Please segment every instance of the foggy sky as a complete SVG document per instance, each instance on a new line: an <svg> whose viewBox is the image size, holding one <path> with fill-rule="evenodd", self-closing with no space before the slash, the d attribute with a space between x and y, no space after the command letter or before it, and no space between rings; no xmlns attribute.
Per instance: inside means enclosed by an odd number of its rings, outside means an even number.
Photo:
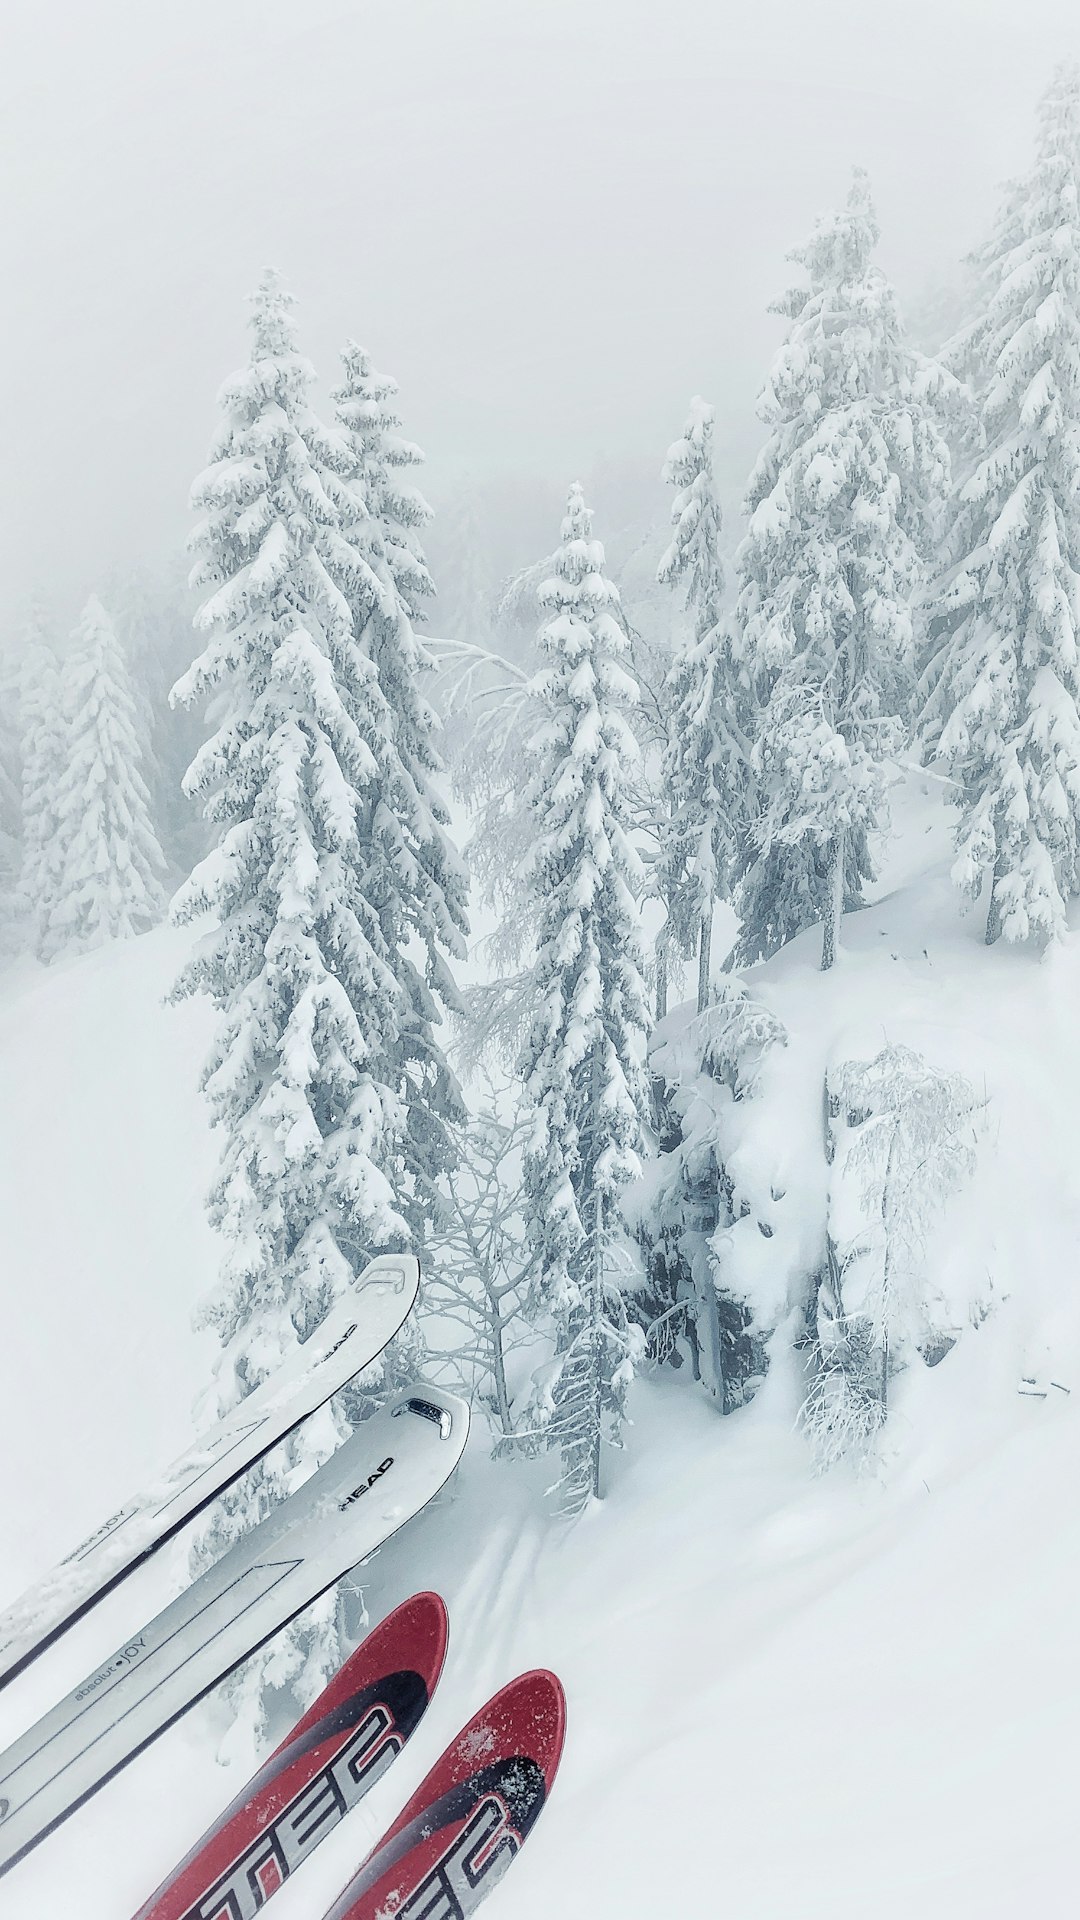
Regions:
<svg viewBox="0 0 1080 1920"><path fill-rule="evenodd" d="M302 343L329 387L342 340L355 335L400 382L406 429L429 453L428 490L438 502L461 478L534 473L558 483L626 456L658 465L696 391L716 402L724 467L748 468L760 438L753 405L781 326L764 310L791 277L782 257L845 192L853 162L869 169L883 231L880 259L912 306L949 281L992 217L1001 180L1030 164L1035 104L1057 58L1080 56L1080 9L1070 0L747 0L158 0L6 0L0 96L4 547L0 618L10 630L35 586L47 590L65 624L108 570L179 548L188 532L187 489L206 456L220 381L246 354L244 297L267 262L280 266L297 297Z"/></svg>

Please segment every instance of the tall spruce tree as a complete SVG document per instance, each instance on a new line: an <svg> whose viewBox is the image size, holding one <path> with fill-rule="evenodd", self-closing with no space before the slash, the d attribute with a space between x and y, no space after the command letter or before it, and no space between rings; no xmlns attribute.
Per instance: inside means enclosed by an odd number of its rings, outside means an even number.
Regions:
<svg viewBox="0 0 1080 1920"><path fill-rule="evenodd" d="M1041 102L1036 163L1028 179L1008 192L991 245L979 256L985 304L966 340L966 359L979 393L982 444L957 488L947 543L947 564L933 608L939 648L928 670L924 734L956 779L959 811L954 879L969 894L987 893L986 940L1050 939L1064 932L1066 903L1080 888L1080 78L1075 69L1062 69Z"/></svg>
<svg viewBox="0 0 1080 1920"><path fill-rule="evenodd" d="M399 476L423 458L418 448L400 438L389 402L395 383L373 372L367 356L351 345L344 353L345 382L334 394L337 417L353 465L352 490L362 510L352 525L350 543L363 565L344 567L339 579L349 611L353 642L341 672L344 701L373 757L360 826L361 884L375 910L403 999L396 1025L392 1071L405 1106L407 1158L398 1198L417 1245L422 1243L433 1206L438 1206L437 1180L454 1156L452 1129L464 1118L460 1094L437 1034L445 1010L459 1005L448 957L464 957L467 925L465 875L447 833L448 813L437 784L443 769L436 746L438 719L421 689L433 663L413 628L411 608L433 589L416 531L431 514L418 490Z"/></svg>
<svg viewBox="0 0 1080 1920"><path fill-rule="evenodd" d="M151 819L149 794L142 772L143 750L126 662L111 619L98 599L88 600L62 669L61 692L65 729L63 768L55 790L56 876L40 949L47 958L64 951L83 951L145 931L160 919L164 906L164 861Z"/></svg>
<svg viewBox="0 0 1080 1920"><path fill-rule="evenodd" d="M393 691L379 688L379 660L357 640L353 602L361 593L391 625L399 613L396 592L362 550L373 524L358 489L355 457L343 436L322 426L309 401L313 370L297 350L290 297L269 273L253 299L251 360L222 389L223 420L207 469L195 482L194 582L207 592L196 618L206 646L173 695L183 701L212 696L218 729L197 754L185 782L219 830L219 844L182 889L174 908L179 921L214 916L177 982L177 996L205 991L222 1015L202 1081L225 1141L209 1212L228 1242L222 1280L205 1313L225 1346L218 1372L221 1405L235 1404L317 1323L374 1252L406 1246L412 1237L396 1191L407 1157L407 1094L401 1067L401 1034L413 1023L412 984L393 943L411 930L388 892L392 862L400 861L402 886L428 900L432 882L396 817L402 798L426 819L424 798L386 773L399 765L391 734ZM330 1596L268 1654L249 1664L238 1690L257 1728L267 1683L310 1696L339 1657L344 1617ZM223 1504L200 1549L211 1558L287 1490L299 1468L324 1458L343 1429L343 1416L326 1413Z"/></svg>
<svg viewBox="0 0 1080 1920"><path fill-rule="evenodd" d="M62 709L60 670L43 606L35 602L28 622L20 668L19 695L19 726L21 769L22 861L20 887L29 944L40 959L48 950L48 929L59 880L59 843L58 790L66 756L66 731Z"/></svg>
<svg viewBox="0 0 1080 1920"><path fill-rule="evenodd" d="M537 1300L552 1316L556 1354L537 1396L537 1415L563 1459L559 1484L564 1510L575 1513L601 1492L602 1445L619 1442L630 1376L643 1338L627 1315L628 1242L619 1211L620 1193L639 1172L647 1091L641 1056L648 1017L637 906L640 869L628 836L627 771L638 750L625 716L638 691L624 664L629 651L616 589L604 574L604 548L590 535L591 515L576 484L570 491L554 575L540 591L549 616L538 637L549 663L535 678L534 691L547 716L533 744L537 763L528 793L536 832L529 872L541 914L534 984L536 1012L522 1061L522 1079L534 1122L525 1155L526 1199L532 1234L540 1252Z"/></svg>
<svg viewBox="0 0 1080 1920"><path fill-rule="evenodd" d="M753 757L761 794L741 896L740 956L745 962L770 953L810 924L822 923L822 967L833 964L844 908L858 903L872 868L869 837L885 823L886 762L902 741L914 674L913 599L923 586L934 547L937 505L948 482L948 453L935 415L945 376L906 348L892 288L871 257L879 234L864 174L856 172L845 211L820 222L811 240L792 255L808 278L776 304L792 323L758 409L771 431L751 479L748 498L749 528L737 554L737 625L760 709Z"/></svg>
<svg viewBox="0 0 1080 1920"><path fill-rule="evenodd" d="M747 811L751 776L747 687L736 658L732 630L722 617L727 575L720 549L721 515L713 478L714 409L700 398L694 398L683 436L670 447L661 476L677 490L672 509L673 537L658 566L658 581L684 588L687 607L693 614L693 633L677 650L664 691L670 726L662 773L663 824L659 884L667 905L671 933L684 949L698 948L698 1011L707 1004L710 986L712 925L715 902L729 893Z"/></svg>

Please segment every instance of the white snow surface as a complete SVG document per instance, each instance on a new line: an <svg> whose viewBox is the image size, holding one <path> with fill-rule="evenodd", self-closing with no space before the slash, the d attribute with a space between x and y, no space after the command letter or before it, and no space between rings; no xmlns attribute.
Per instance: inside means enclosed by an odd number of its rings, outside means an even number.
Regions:
<svg viewBox="0 0 1080 1920"><path fill-rule="evenodd" d="M935 783L917 779L902 798L903 830L876 904L845 921L839 966L821 977L811 934L753 976L792 1037L782 1056L790 1121L775 1150L790 1196L816 1191L824 1062L897 1039L973 1079L990 1100L979 1175L943 1219L935 1256L943 1283L980 1263L996 1305L934 1370L916 1367L898 1380L888 1458L877 1478L859 1480L842 1468L815 1480L795 1421L798 1364L780 1354L752 1406L724 1420L678 1375L637 1383L630 1430L604 1502L567 1531L547 1521L540 1496L553 1468L489 1462L479 1429L449 1495L380 1554L363 1576L374 1619L422 1585L444 1593L453 1623L448 1667L426 1723L388 1776L274 1901L275 1920L317 1919L452 1734L497 1686L527 1665L552 1665L566 1684L570 1724L560 1783L526 1851L485 1909L493 1920L731 1912L744 1920L996 1920L1057 1916L1072 1908L1076 1785L1080 1775L1080 1291L1075 1280L1080 1222L1080 945L1075 932L1050 956L982 946L980 918L964 914L947 879L950 852ZM190 1308L215 1277L216 1251L200 1210L214 1155L195 1081L208 1036L204 1010L160 1005L189 936L162 930L47 971L27 965L0 980L4 1344L0 1348L1 1606L191 1437L190 1406L212 1362L212 1342L189 1331ZM136 1908L252 1770L251 1752L216 1766L213 1717L201 1709L168 1733L4 1879L3 1920L121 1920ZM167 1599L185 1571L183 1542L143 1569L0 1697L0 1742L6 1743ZM1018 1393L1020 1374L1031 1373L1043 1398Z"/></svg>

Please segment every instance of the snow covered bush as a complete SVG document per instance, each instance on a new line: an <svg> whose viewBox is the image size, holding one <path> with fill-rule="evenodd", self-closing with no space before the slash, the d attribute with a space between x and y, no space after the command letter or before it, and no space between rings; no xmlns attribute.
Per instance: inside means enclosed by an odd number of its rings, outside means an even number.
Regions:
<svg viewBox="0 0 1080 1920"><path fill-rule="evenodd" d="M539 911L539 935L532 973L534 1015L520 1067L531 1125L524 1161L528 1223L538 1253L537 1310L551 1316L555 1350L552 1364L536 1384L534 1420L563 1457L558 1487L564 1511L577 1512L601 1492L602 1448L619 1442L629 1383L643 1341L626 1308L635 1265L620 1211L620 1196L640 1172L648 1094L641 1056L649 1020L642 972L643 958L636 897L642 874L628 834L626 777L637 751L626 713L637 692L624 664L629 650L616 588L605 576L603 547L591 536L591 515L576 484L570 491L554 573L540 592L548 617L538 637L548 661L533 686L545 719L534 741L535 769L527 793L535 831L528 876Z"/></svg>
<svg viewBox="0 0 1080 1920"><path fill-rule="evenodd" d="M97 598L89 599L64 661L60 689L64 720L63 765L50 802L43 791L58 744L44 705L54 697L48 661L41 659L43 679L30 720L34 732L28 776L34 785L34 853L36 880L50 902L38 949L46 959L65 951L83 951L143 932L158 921L164 909L164 860L150 816L150 797L142 772L143 750L127 665L111 619Z"/></svg>
<svg viewBox="0 0 1080 1920"><path fill-rule="evenodd" d="M935 544L938 504L948 481L949 457L934 411L945 376L906 347L892 287L872 259L879 233L864 174L856 173L845 211L820 222L811 240L792 256L805 270L808 285L791 290L775 307L792 321L758 410L771 431L752 476L747 501L749 528L736 556L738 642L753 682L758 710L753 759L760 794L746 852L738 955L744 963L769 954L807 926L822 923L822 968L835 959L842 913L859 902L872 871L870 840L886 823L887 762L901 743L913 687L915 639L911 602L924 585Z"/></svg>
<svg viewBox="0 0 1080 1920"><path fill-rule="evenodd" d="M980 258L984 307L963 344L980 403L981 444L958 485L934 612L936 647L925 673L923 735L954 776L959 817L954 879L971 896L986 888L986 941L1057 938L1065 931L1066 902L1080 890L1080 350L1080 76L1070 68L1059 72L1041 105L1036 167L1007 194L993 239Z"/></svg>
<svg viewBox="0 0 1080 1920"><path fill-rule="evenodd" d="M760 1208L745 1157L740 1158L746 1107L759 1093L761 1069L772 1049L788 1041L783 1025L740 981L730 980L706 1009L692 1017L677 1012L656 1030L649 1061L662 1095L659 1151L627 1208L646 1256L649 1284L642 1297L652 1357L680 1366L679 1337L687 1339L695 1376L725 1414L745 1403L766 1368L766 1340L777 1320L771 1289L757 1286L757 1270L774 1237L773 1212L783 1195L770 1188L770 1206Z"/></svg>
<svg viewBox="0 0 1080 1920"><path fill-rule="evenodd" d="M971 1177L975 1166L979 1106L964 1076L939 1072L908 1046L886 1046L873 1060L848 1060L827 1077L827 1155L830 1165L825 1269L814 1302L809 1384L801 1416L816 1459L822 1466L846 1456L860 1466L872 1455L875 1438L888 1416L891 1377L917 1357L936 1364L958 1337L957 1306L935 1287L928 1255L929 1231L948 1200ZM977 1319L983 1308L973 1296L969 1311Z"/></svg>

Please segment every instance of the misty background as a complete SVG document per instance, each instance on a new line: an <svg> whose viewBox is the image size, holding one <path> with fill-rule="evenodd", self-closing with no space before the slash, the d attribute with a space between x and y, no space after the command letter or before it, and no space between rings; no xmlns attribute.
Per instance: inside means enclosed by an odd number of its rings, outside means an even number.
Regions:
<svg viewBox="0 0 1080 1920"><path fill-rule="evenodd" d="M297 295L302 345L329 386L343 339L353 334L400 383L404 430L426 450L425 490L441 514L465 493L482 501L488 568L498 577L551 551L568 480L587 481L599 536L614 542L621 524L668 517L658 467L695 391L717 405L717 471L729 532L760 437L753 406L783 324L766 310L789 281L784 256L846 192L852 163L868 168L882 228L880 264L897 285L915 340L935 346L960 309L964 255L986 235L1002 181L1028 164L1033 108L1054 58L1080 54L1080 20L1068 0L909 0L902 7L835 0L736 7L709 0L551 0L529 6L498 0L307 0L191 0L169 7L105 0L90 7L7 4L1 85L5 565L0 618L15 641L32 592L44 591L64 632L89 591L138 565L163 566L184 552L189 484L206 459L220 381L246 356L246 296L270 262ZM449 533L444 519L428 542L437 583Z"/></svg>

